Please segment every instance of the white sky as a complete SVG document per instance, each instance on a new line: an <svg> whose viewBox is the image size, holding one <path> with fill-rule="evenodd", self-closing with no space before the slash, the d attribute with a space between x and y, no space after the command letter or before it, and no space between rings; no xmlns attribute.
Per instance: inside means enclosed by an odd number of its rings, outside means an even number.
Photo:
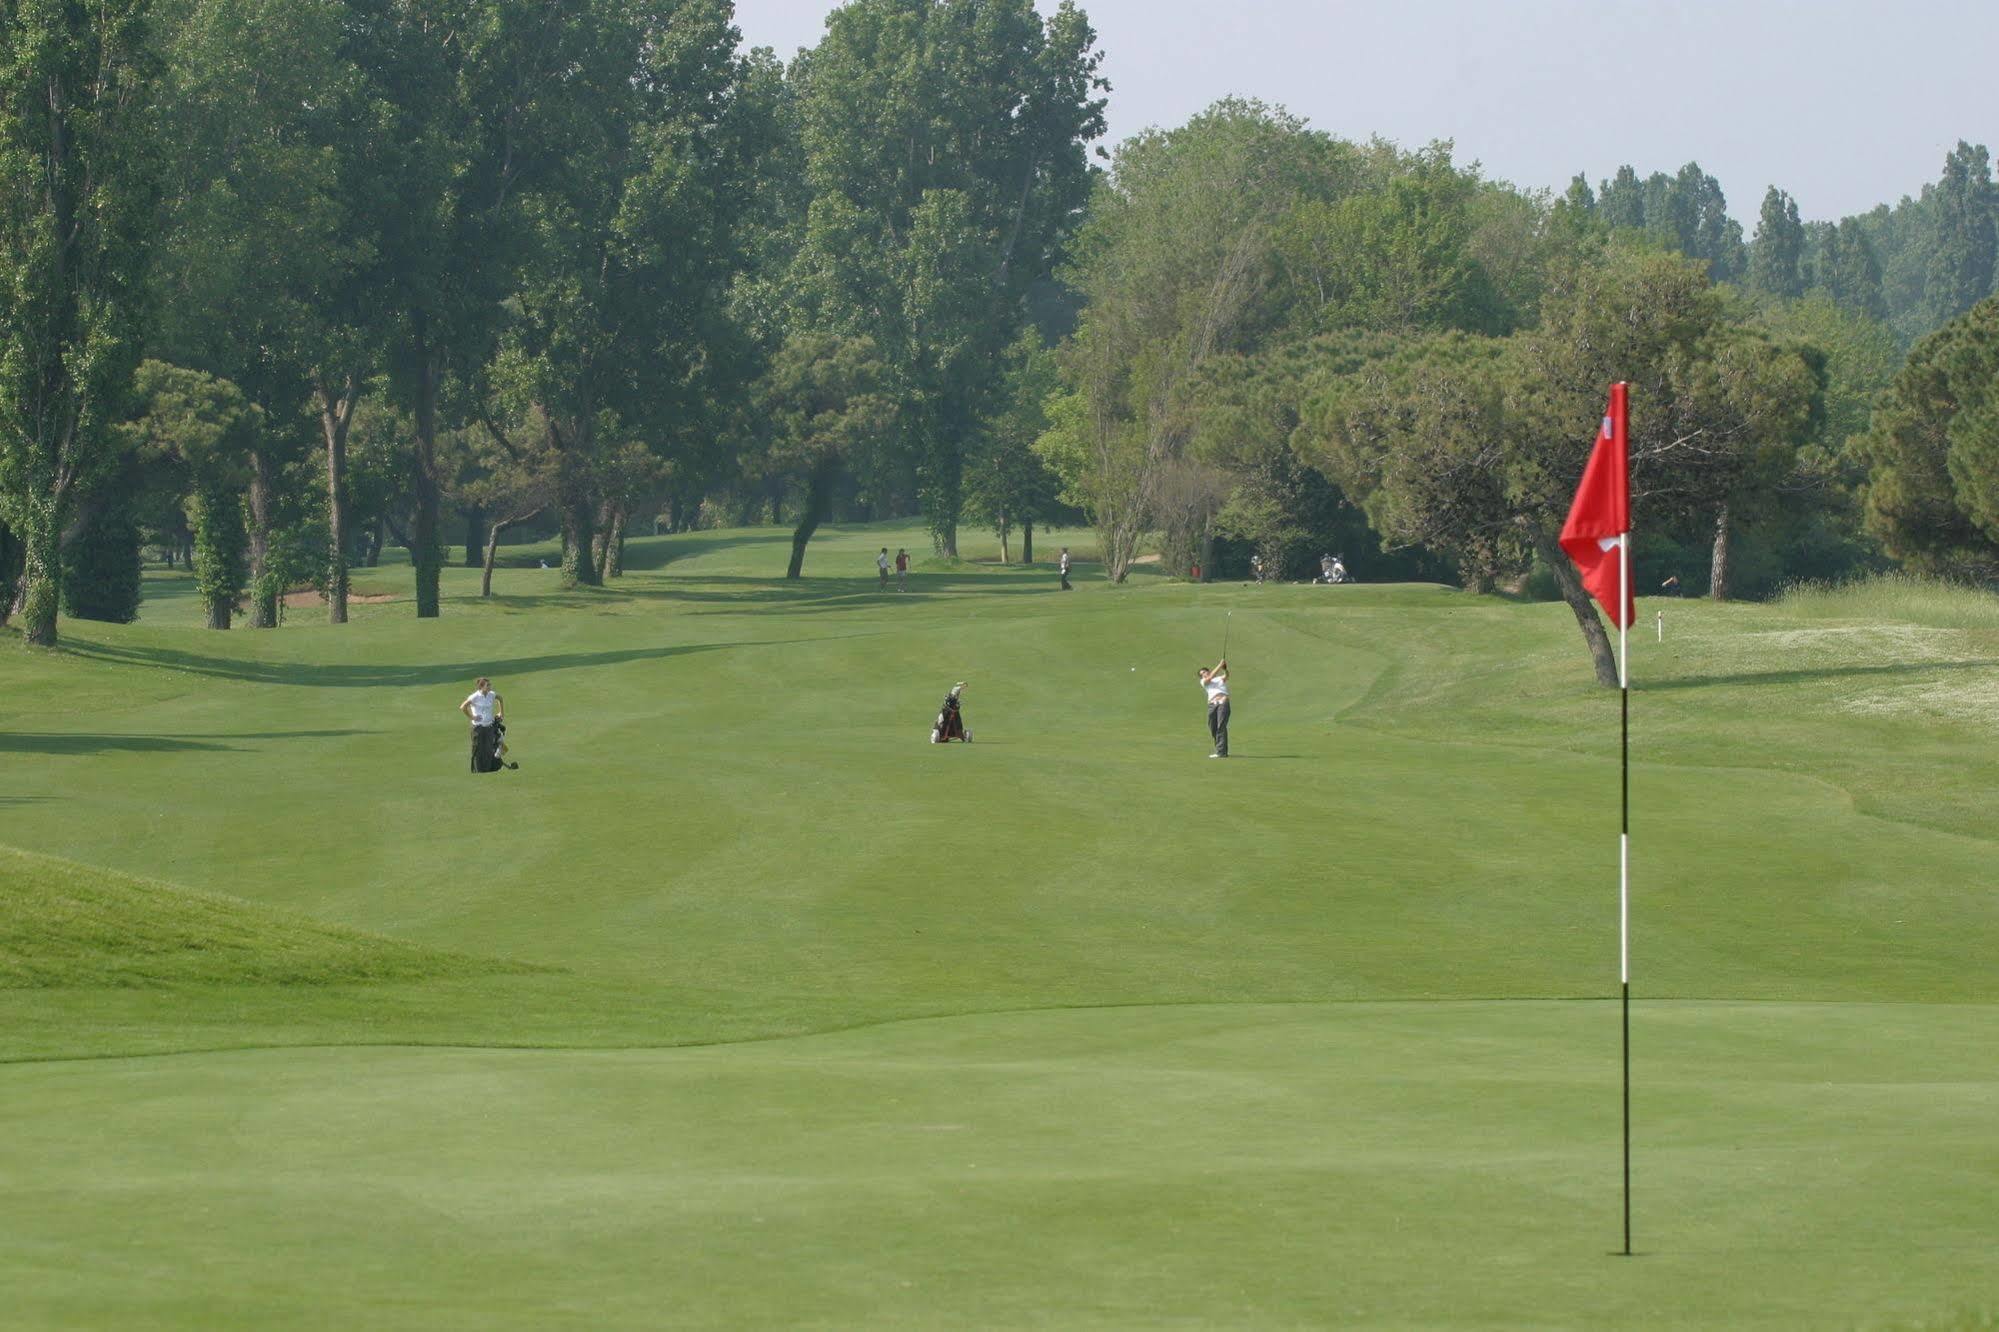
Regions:
<svg viewBox="0 0 1999 1332"><path fill-rule="evenodd" d="M1283 105L1318 128L1351 139L1378 133L1409 148L1440 138L1455 139L1459 161L1480 160L1489 175L1526 187L1562 189L1579 169L1595 184L1627 161L1643 175L1695 160L1720 180L1732 212L1752 233L1765 187L1774 183L1794 194L1805 219L1832 219L1921 191L1958 138L1994 144L1999 134L1999 2L1988 0L1260 0L1080 0L1099 34L1111 91L1109 142L1151 125L1175 126L1218 98L1237 94ZM832 0L738 0L737 22L749 44L773 46L785 58L818 40Z"/></svg>

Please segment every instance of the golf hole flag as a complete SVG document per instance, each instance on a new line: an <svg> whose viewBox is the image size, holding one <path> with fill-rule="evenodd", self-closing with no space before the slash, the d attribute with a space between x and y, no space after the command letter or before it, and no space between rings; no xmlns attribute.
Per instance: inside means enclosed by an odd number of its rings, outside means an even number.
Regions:
<svg viewBox="0 0 1999 1332"><path fill-rule="evenodd" d="M1621 588L1620 546L1630 530L1627 383L1612 384L1607 411L1560 537L1560 545L1577 567L1583 584L1619 627L1627 630L1635 619L1635 605L1629 586Z"/></svg>

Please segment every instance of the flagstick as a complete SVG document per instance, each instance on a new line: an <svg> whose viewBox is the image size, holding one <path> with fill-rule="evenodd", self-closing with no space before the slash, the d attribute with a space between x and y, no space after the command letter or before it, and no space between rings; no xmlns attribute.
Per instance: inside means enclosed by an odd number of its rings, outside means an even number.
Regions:
<svg viewBox="0 0 1999 1332"><path fill-rule="evenodd" d="M1623 1094L1623 1215L1624 1237L1623 1256L1631 1256L1631 1175L1629 983L1628 949L1629 901L1628 876L1629 802L1628 723L1629 711L1628 632L1630 532L1624 532L1619 539L1619 670L1621 705L1620 750L1621 787L1620 878L1620 958Z"/></svg>

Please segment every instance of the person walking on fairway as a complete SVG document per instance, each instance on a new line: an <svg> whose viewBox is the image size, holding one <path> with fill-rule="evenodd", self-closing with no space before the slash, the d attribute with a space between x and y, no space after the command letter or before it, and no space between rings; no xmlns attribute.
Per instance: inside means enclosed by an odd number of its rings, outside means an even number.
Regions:
<svg viewBox="0 0 1999 1332"><path fill-rule="evenodd" d="M906 576L909 565L909 558L905 548L898 548L894 563L896 578L896 585L899 592L906 590Z"/></svg>
<svg viewBox="0 0 1999 1332"><path fill-rule="evenodd" d="M475 691L461 703L459 709L471 722L471 772L478 773L496 771L504 767L518 770L518 763L505 762L504 725L504 705L502 697L493 690L489 678L480 676L475 683Z"/></svg>
<svg viewBox="0 0 1999 1332"><path fill-rule="evenodd" d="M1201 668L1197 675L1206 693L1208 702L1208 724L1214 746L1209 758L1228 758L1228 729L1230 713L1230 701L1227 680L1227 664L1225 658L1212 668Z"/></svg>
<svg viewBox="0 0 1999 1332"><path fill-rule="evenodd" d="M886 546L880 549L877 559L877 563L879 578L879 588L885 591L888 584L890 560Z"/></svg>
<svg viewBox="0 0 1999 1332"><path fill-rule="evenodd" d="M1060 576L1060 590L1073 590L1069 578L1071 559L1069 549L1065 546L1061 548L1058 564Z"/></svg>

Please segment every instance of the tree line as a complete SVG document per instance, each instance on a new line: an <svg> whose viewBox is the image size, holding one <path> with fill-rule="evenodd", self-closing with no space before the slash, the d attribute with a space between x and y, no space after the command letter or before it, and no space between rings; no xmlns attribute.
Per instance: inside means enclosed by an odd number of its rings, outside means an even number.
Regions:
<svg viewBox="0 0 1999 1332"><path fill-rule="evenodd" d="M1795 199L1772 186L1749 236L1699 165L1536 193L1489 179L1450 147L1346 141L1255 101L1233 100L1097 153L1107 89L1087 15L1069 2L1044 17L1028 0L849 0L791 63L743 46L725 0L106 0L13 0L0 14L0 599L32 643L54 643L59 614L128 620L137 612L141 543L190 566L211 626L273 626L285 590L312 585L343 622L351 567L406 547L420 616L436 615L449 543L490 573L509 530L559 531L565 584L617 578L634 523L786 522L794 578L822 521L922 514L942 555L975 523L1030 561L1035 524L1081 510L1116 582L1153 541L1170 568L1297 570L1330 547L1375 576L1437 577L1566 597L1603 665L1602 629L1551 541L1611 378L1632 380L1641 588L1671 573L1717 596L1901 562L1950 576L1991 578L1999 531L1988 411L1996 200L1986 150L1960 143L1922 196L1833 224L1801 223Z"/></svg>

